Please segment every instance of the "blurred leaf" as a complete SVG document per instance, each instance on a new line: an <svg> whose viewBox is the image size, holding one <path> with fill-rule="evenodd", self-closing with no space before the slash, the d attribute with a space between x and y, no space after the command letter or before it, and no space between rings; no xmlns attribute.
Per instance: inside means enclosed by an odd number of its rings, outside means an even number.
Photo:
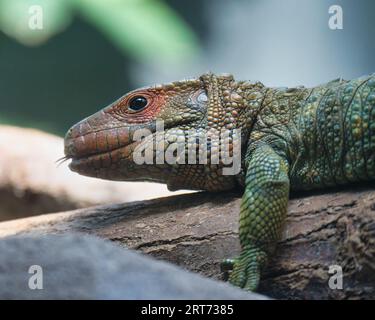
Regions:
<svg viewBox="0 0 375 320"><path fill-rule="evenodd" d="M180 17L161 0L0 0L0 29L9 36L26 45L37 45L44 42L57 33L62 31L71 22L73 13L77 12L109 38L111 42L115 45L124 53L129 53L138 60L175 61L182 61L190 57L196 52L198 47L196 37L188 25L184 23ZM42 27L41 29L35 27L36 20L41 21Z"/></svg>
<svg viewBox="0 0 375 320"><path fill-rule="evenodd" d="M157 0L70 0L83 16L111 39L113 43L119 47L123 52L128 52L138 59L145 60L168 60L181 61L195 53L198 47L196 37L189 27L180 19L177 14L166 5L163 1Z"/></svg>
<svg viewBox="0 0 375 320"><path fill-rule="evenodd" d="M9 36L14 38L20 42L27 45L36 45L44 42L57 33L62 31L70 22L72 17L70 8L71 6L70 2L65 0L0 0L0 29Z"/></svg>

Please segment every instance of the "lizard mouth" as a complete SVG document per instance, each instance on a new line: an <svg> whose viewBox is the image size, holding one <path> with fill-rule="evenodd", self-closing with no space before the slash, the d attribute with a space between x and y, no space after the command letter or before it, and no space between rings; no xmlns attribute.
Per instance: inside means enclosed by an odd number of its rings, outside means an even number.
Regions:
<svg viewBox="0 0 375 320"><path fill-rule="evenodd" d="M82 174L92 176L94 172L103 171L117 167L120 161L132 161L132 151L137 143L131 140L129 130L126 128L114 128L112 129L87 133L82 135L78 134L73 130L69 130L65 137L64 144L64 150L65 156L62 160L71 160L69 167L72 171Z"/></svg>
<svg viewBox="0 0 375 320"><path fill-rule="evenodd" d="M117 180L116 175L112 177L112 173L115 172L117 168L123 167L124 162L129 163L134 163L132 153L137 142L133 142L121 147L110 150L103 152L94 153L87 155L74 156L72 155L67 155L66 158L72 161L68 165L71 171L87 176L105 178L103 179Z"/></svg>

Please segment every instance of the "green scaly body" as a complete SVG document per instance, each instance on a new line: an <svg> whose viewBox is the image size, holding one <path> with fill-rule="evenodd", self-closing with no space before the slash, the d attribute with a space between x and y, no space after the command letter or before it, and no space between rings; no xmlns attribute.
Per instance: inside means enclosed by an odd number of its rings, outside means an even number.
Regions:
<svg viewBox="0 0 375 320"><path fill-rule="evenodd" d="M235 81L231 75L216 76L212 74L206 74L197 79L175 82L171 84L135 90L101 111L77 124L68 131L65 141L65 151L67 158L72 158L71 169L85 175L114 180L138 180L164 182L173 190L181 188L214 191L227 190L241 185L244 189L240 213L240 239L242 251L238 258L226 261L232 269L230 276L231 283L249 290L257 289L261 271L279 238L286 215L290 190L302 190L322 188L371 180L375 180L375 74L350 81L338 80L313 88L294 88L288 89L268 88L257 82ZM148 164L135 165L131 157L138 143L131 143L136 129L148 128L155 135L155 122L158 118L164 120L166 133L164 150L174 141L181 139L188 130L205 131L212 129L241 129L241 152L242 156L241 171L231 176L222 175L223 164ZM139 110L134 110L133 97L144 97L148 104ZM154 142L144 141L144 145Z"/></svg>

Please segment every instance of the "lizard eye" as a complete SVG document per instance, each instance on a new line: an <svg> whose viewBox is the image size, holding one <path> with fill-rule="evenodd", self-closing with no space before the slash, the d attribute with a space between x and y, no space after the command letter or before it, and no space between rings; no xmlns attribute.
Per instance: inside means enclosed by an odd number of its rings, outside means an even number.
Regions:
<svg viewBox="0 0 375 320"><path fill-rule="evenodd" d="M142 96L135 96L129 101L128 108L130 111L137 112L143 109L147 106L148 102L146 98Z"/></svg>

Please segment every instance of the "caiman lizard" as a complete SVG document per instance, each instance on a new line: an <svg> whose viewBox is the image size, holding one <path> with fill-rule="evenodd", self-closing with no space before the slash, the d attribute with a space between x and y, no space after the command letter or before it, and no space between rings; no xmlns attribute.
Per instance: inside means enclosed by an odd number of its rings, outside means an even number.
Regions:
<svg viewBox="0 0 375 320"><path fill-rule="evenodd" d="M259 82L237 81L230 74L218 75L207 73L196 79L179 81L168 84L143 88L132 91L110 105L70 128L65 137L65 154L67 159L71 159L70 169L83 175L106 179L132 181L150 181L166 183L170 190L183 189L222 191L239 187L244 190L240 210L239 234L242 251L238 257L224 263L232 268L229 279L232 284L250 290L257 289L261 273L279 238L285 219L290 191L324 188L358 182L375 180L375 74L348 81L340 79L312 88L269 88ZM228 165L211 158L205 163L172 163L151 161L140 163L134 159L134 154L141 145L154 147L149 155L153 161L175 141L182 143L179 155L187 153L188 146L187 137L189 132L199 145L202 134L211 130L226 130L230 133L226 141L231 157L237 152L240 157L239 170L231 174L223 174L223 169ZM221 151L223 142L214 143L208 138L205 143L209 156L215 148ZM158 120L163 122L164 135L156 142ZM148 129L144 139L135 141L136 131ZM236 130L240 148L232 147Z"/></svg>

